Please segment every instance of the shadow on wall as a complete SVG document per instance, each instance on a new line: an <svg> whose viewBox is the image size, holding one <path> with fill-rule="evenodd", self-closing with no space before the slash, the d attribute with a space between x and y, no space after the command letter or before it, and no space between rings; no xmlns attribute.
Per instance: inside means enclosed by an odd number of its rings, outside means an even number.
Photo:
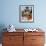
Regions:
<svg viewBox="0 0 46 46"><path fill-rule="evenodd" d="M2 38L3 34L1 34L7 30L4 30L2 29L6 28L4 24L0 24L0 43L2 43Z"/></svg>

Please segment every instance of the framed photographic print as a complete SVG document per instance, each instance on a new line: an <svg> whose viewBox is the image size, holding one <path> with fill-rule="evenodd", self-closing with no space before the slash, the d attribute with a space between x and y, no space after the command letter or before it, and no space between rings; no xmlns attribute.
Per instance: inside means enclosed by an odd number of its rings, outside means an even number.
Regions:
<svg viewBox="0 0 46 46"><path fill-rule="evenodd" d="M19 8L19 21L22 22L33 22L34 20L34 5L20 5Z"/></svg>

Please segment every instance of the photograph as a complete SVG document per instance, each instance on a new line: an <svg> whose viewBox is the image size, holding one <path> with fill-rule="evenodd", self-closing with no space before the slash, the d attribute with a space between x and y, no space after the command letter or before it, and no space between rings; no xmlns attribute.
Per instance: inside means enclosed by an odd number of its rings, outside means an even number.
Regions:
<svg viewBox="0 0 46 46"><path fill-rule="evenodd" d="M20 5L19 8L19 16L20 14L19 18L20 22L33 22L34 20L34 5Z"/></svg>
<svg viewBox="0 0 46 46"><path fill-rule="evenodd" d="M45 3L46 5L46 0L0 0L0 46L46 46L46 6Z"/></svg>

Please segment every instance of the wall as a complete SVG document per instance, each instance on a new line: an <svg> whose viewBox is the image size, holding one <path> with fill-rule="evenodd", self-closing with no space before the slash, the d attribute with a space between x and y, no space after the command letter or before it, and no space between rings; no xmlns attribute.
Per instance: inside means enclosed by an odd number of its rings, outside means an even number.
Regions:
<svg viewBox="0 0 46 46"><path fill-rule="evenodd" d="M21 1L17 0L0 0L0 8L1 6L0 10L1 14L0 15L0 26L1 24L6 26L10 24L12 24L17 28L27 28L31 27L29 28L34 27L40 27L38 26L46 28L46 8L45 3L46 5L46 0L44 1L45 0L40 1L42 0L28 0L30 1L26 0L19 0ZM34 22L32 23L20 23L19 20L19 5L34 5Z"/></svg>

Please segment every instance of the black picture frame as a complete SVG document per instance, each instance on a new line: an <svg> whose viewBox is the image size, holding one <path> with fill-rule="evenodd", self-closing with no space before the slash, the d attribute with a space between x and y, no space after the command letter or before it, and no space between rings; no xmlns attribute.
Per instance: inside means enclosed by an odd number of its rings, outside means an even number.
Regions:
<svg viewBox="0 0 46 46"><path fill-rule="evenodd" d="M34 22L34 5L19 5L19 22L25 23Z"/></svg>

